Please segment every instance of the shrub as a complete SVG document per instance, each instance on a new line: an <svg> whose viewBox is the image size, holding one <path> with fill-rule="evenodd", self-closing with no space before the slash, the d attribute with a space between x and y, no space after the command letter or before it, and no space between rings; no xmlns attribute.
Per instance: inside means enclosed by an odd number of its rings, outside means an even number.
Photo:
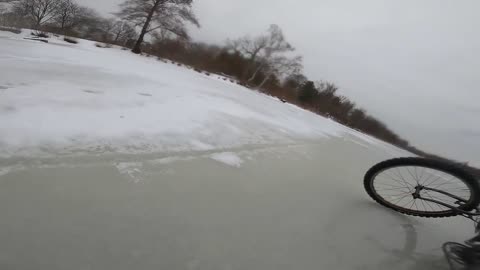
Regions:
<svg viewBox="0 0 480 270"><path fill-rule="evenodd" d="M208 72L203 73L208 76L210 76L212 74Z"/></svg>
<svg viewBox="0 0 480 270"><path fill-rule="evenodd" d="M100 43L96 43L95 46L99 48L112 48L112 45L110 44Z"/></svg>
<svg viewBox="0 0 480 270"><path fill-rule="evenodd" d="M6 27L0 26L0 31L5 31L10 32L16 34L20 34L22 32L21 29L14 28L10 27Z"/></svg>
<svg viewBox="0 0 480 270"><path fill-rule="evenodd" d="M31 32L32 35L39 38L49 38L49 35L47 33L43 32L36 31L38 32Z"/></svg>
<svg viewBox="0 0 480 270"><path fill-rule="evenodd" d="M78 44L78 40L74 38L68 37L65 36L64 38L64 42L65 41L72 44Z"/></svg>
<svg viewBox="0 0 480 270"><path fill-rule="evenodd" d="M24 37L24 39L29 40L37 41L45 43L49 43L49 41L45 39L36 38L32 38Z"/></svg>
<svg viewBox="0 0 480 270"><path fill-rule="evenodd" d="M195 71L201 73L202 73L202 70L198 69L199 68L194 68Z"/></svg>

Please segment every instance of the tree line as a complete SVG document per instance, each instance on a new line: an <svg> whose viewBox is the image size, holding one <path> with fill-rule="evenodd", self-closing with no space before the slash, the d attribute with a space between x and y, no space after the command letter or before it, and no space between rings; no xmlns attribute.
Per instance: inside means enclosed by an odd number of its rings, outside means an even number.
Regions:
<svg viewBox="0 0 480 270"><path fill-rule="evenodd" d="M167 32L173 36L189 39L185 22L200 26L192 10L192 0L127 0L120 5L118 11L113 18L105 18L93 9L79 4L74 0L0 0L0 25L18 28L29 28L40 31L50 32L104 42L132 48L132 52L139 53L147 35L154 36Z"/></svg>
<svg viewBox="0 0 480 270"><path fill-rule="evenodd" d="M3 9L0 7L0 25L17 28L28 28L42 32L49 32L74 37L87 39L124 46L131 46L132 40L138 35L134 25L125 21L115 18L105 18L93 9L79 4L74 0L0 0L0 4L3 2L7 4Z"/></svg>
<svg viewBox="0 0 480 270"><path fill-rule="evenodd" d="M0 6L0 25L19 28L29 28L119 45L131 49L133 53L144 53L173 61L191 67L200 72L221 74L240 84L301 107L416 154L433 158L442 158L422 151L412 146L380 121L368 113L346 97L339 94L337 86L330 82L313 80L304 75L303 70L302 57L295 53L295 49L287 40L281 28L273 23L264 33L253 36L245 36L227 41L221 45L216 45L194 42L190 39L187 29L188 24L201 27L192 9L193 0L125 0L119 7L113 18L105 18L92 9L81 5L73 0L0 0L0 4L6 3L7 7Z"/></svg>

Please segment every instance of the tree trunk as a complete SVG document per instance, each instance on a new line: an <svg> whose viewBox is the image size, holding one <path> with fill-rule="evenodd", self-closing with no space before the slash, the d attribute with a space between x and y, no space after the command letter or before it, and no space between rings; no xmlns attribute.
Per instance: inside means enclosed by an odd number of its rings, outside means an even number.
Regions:
<svg viewBox="0 0 480 270"><path fill-rule="evenodd" d="M120 32L117 32L116 37L115 35L114 43L118 43L117 42L120 36Z"/></svg>
<svg viewBox="0 0 480 270"><path fill-rule="evenodd" d="M242 75L242 80L248 82L249 80L248 81L250 71L254 68L257 54L258 54L258 50L251 55L247 65L247 67Z"/></svg>
<svg viewBox="0 0 480 270"><path fill-rule="evenodd" d="M40 30L41 24L41 19L37 19L35 23L34 29L38 31Z"/></svg>
<svg viewBox="0 0 480 270"><path fill-rule="evenodd" d="M62 31L64 36L68 33L66 33L67 31L65 25L66 24L66 20L64 19L62 19L61 26L61 31Z"/></svg>
<svg viewBox="0 0 480 270"><path fill-rule="evenodd" d="M261 69L263 68L263 64L260 64L259 66L248 80L248 83L251 83L256 77L256 76Z"/></svg>
<svg viewBox="0 0 480 270"><path fill-rule="evenodd" d="M272 74L268 74L262 82L258 87L260 90L262 88L265 83L269 80Z"/></svg>
<svg viewBox="0 0 480 270"><path fill-rule="evenodd" d="M141 52L141 46L144 40L144 38L147 33L153 16L158 5L160 1L156 1L152 8L149 12L147 18L139 36L132 50L132 52L136 54L140 54Z"/></svg>
<svg viewBox="0 0 480 270"><path fill-rule="evenodd" d="M141 52L141 44L143 43L145 34L146 34L146 30L142 29L142 31L134 46L132 50L132 52L136 54L140 54Z"/></svg>

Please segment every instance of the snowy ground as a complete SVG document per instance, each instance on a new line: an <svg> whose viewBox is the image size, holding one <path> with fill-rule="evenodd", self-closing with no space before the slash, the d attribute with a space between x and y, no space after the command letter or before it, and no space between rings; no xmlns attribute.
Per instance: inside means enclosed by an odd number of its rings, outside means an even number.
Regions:
<svg viewBox="0 0 480 270"><path fill-rule="evenodd" d="M53 38L48 44L23 39L29 32L17 35L0 31L0 246L0 266L7 269L383 269L445 269L440 247L442 242L452 240L460 241L471 235L468 223L455 219L436 221L409 218L394 214L372 203L363 190L361 181L365 171L376 162L408 153L294 106L223 80L218 76L209 76L152 58L137 56L117 48L96 48L93 42L81 40L76 46Z"/></svg>
<svg viewBox="0 0 480 270"><path fill-rule="evenodd" d="M210 77L176 65L164 63L154 58L140 57L116 48L96 48L93 42L82 41L77 46L55 39L48 44L21 39L19 35L2 32L0 36L0 58L2 62L0 69L0 87L1 91L0 110L0 139L1 157L44 156L84 152L93 153L113 152L120 153L138 153L190 151L238 147L244 145L290 143L297 139L315 139L356 133L331 121L278 100L249 90L230 82L225 82L215 75Z"/></svg>

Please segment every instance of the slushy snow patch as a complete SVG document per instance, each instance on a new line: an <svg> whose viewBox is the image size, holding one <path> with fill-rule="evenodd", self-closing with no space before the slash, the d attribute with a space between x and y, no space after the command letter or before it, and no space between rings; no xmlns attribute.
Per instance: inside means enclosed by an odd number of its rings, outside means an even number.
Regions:
<svg viewBox="0 0 480 270"><path fill-rule="evenodd" d="M210 157L210 158L221 163L231 166L236 167L241 167L243 161L237 154L230 152L225 152L221 153L212 154Z"/></svg>
<svg viewBox="0 0 480 270"><path fill-rule="evenodd" d="M115 166L120 174L127 176L133 183L139 183L143 181L142 172L141 168L143 167L143 164L138 162L121 162L116 164L115 165Z"/></svg>

